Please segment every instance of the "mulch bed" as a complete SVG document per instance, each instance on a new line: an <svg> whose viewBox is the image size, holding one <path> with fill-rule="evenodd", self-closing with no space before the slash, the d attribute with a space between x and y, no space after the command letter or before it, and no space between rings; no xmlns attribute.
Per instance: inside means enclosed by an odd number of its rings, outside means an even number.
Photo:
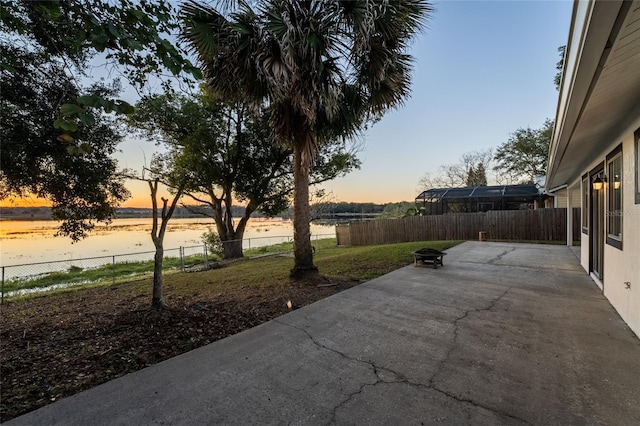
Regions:
<svg viewBox="0 0 640 426"><path fill-rule="evenodd" d="M290 311L286 301L293 301L293 309L309 304L357 284L358 282L321 278L315 282L290 282L276 289L250 289L212 296L197 295L167 299L172 309L158 310L150 307L150 295L141 295L123 285L116 287L100 287L6 302L0 309L0 421L5 421L63 398L263 323Z"/></svg>

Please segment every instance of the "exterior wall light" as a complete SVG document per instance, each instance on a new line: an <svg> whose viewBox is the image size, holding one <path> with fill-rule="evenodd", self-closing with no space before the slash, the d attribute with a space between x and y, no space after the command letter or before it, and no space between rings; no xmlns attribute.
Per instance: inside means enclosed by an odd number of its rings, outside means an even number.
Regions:
<svg viewBox="0 0 640 426"><path fill-rule="evenodd" d="M619 175L615 175L614 180L614 189L619 190L621 186L621 183Z"/></svg>
<svg viewBox="0 0 640 426"><path fill-rule="evenodd" d="M592 182L592 186L594 190L598 191L602 189L606 180L604 180L599 176L601 175L597 175Z"/></svg>

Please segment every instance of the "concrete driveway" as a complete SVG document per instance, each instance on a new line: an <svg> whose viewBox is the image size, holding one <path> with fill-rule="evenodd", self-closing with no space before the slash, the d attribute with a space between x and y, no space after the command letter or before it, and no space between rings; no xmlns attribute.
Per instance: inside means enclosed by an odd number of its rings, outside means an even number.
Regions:
<svg viewBox="0 0 640 426"><path fill-rule="evenodd" d="M561 246L468 242L449 250L441 269L409 266L257 327L55 403L6 423L10 425L310 424L459 425L507 424L564 425L587 424L640 425L640 341L627 327L586 274L569 248Z"/></svg>

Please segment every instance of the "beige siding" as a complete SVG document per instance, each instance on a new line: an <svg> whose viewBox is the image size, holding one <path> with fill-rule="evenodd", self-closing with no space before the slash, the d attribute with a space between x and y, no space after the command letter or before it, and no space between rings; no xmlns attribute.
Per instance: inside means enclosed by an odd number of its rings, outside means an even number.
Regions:
<svg viewBox="0 0 640 426"><path fill-rule="evenodd" d="M554 197L554 207L557 208L567 208L567 190L568 189L564 188L553 193Z"/></svg>
<svg viewBox="0 0 640 426"><path fill-rule="evenodd" d="M623 149L623 223L623 246L621 250L605 243L604 249L604 271L602 283L605 295L619 314L635 333L640 337L640 204L635 204L635 195L634 176L635 172L634 145L633 132L640 127L640 116L634 123L619 133L601 153L601 157L584 169L584 174L599 163L604 162L608 153L622 142ZM589 235L582 234L581 263L584 269L589 271ZM604 191L609 190L606 185Z"/></svg>

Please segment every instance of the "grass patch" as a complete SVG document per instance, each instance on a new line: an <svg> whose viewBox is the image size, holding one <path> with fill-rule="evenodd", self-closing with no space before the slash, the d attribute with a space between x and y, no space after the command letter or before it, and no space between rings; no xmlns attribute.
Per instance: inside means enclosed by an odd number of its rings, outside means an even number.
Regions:
<svg viewBox="0 0 640 426"><path fill-rule="evenodd" d="M121 281L152 274L154 266L154 260L149 261L121 262L114 264L106 264L98 267L86 269L73 265L66 271L52 272L35 276L5 280L4 287L4 293L19 290L45 288L53 286L70 286L84 284ZM164 272L178 271L181 266L179 258L168 257L163 260L163 268ZM186 266L205 262L202 254L198 254L190 256L186 256L184 262ZM209 259L213 262L218 259Z"/></svg>
<svg viewBox="0 0 640 426"><path fill-rule="evenodd" d="M293 266L293 258L284 256L268 256L263 258L245 259L232 263L220 269L186 273L172 273L179 271L180 263L178 258L166 258L164 262L165 269L164 286L167 293L178 297L193 294L217 294L251 289L281 287L289 283L289 272ZM412 251L428 246L440 250L445 250L462 242L456 241L416 242L380 245L344 247L336 245L336 239L322 239L311 242L315 249L314 261L322 275L343 280L366 281L413 263ZM5 292L21 288L49 287L61 283L103 285L112 285L114 281L113 265L105 265L98 268L87 270L76 268L67 272L53 273L28 281L10 281L5 284ZM116 264L116 286L122 286L123 282L134 281L126 284L134 294L145 294L151 287L151 274L153 270L153 261ZM261 248L244 251L247 257L273 253L292 252L291 243L282 243L265 250ZM72 290L80 290L85 286L76 286ZM188 261L198 261L195 256ZM65 291L61 289L54 289L55 292Z"/></svg>
<svg viewBox="0 0 640 426"><path fill-rule="evenodd" d="M4 284L4 293L27 289L41 289L54 286L59 287L74 286L84 284L92 284L120 282L153 275L154 260L144 261L122 262L114 264L107 264L97 267L84 269L78 266L73 265L66 271L53 272L21 278L6 280ZM293 251L293 242L285 242L278 244L251 249L244 251L245 257L257 257L271 254L288 253ZM176 257L165 257L163 264L164 273L179 271L181 267L180 259ZM201 253L189 256L184 259L185 267L196 265L204 265L204 257ZM326 239L311 242L317 249L335 246L336 239ZM216 256L209 253L209 262L214 262L220 259Z"/></svg>
<svg viewBox="0 0 640 426"><path fill-rule="evenodd" d="M254 257L271 254L288 253L293 252L293 241L289 242L285 242L267 246L244 250L245 257ZM312 240L312 246L317 250L323 250L327 248L335 247L337 239L333 238L326 239Z"/></svg>
<svg viewBox="0 0 640 426"><path fill-rule="evenodd" d="M316 248L314 262L323 276L334 277L342 280L367 281L413 263L413 251L427 246L440 250L445 250L463 242L457 241L417 242L381 245L348 247L336 246L336 239L324 239L312 242ZM293 258L282 256L271 256L255 259L248 259L230 264L224 268L185 274L174 274L165 278L166 293L178 297L197 293L203 296L261 288L277 288L285 286L290 282L289 273L294 264ZM151 286L150 279L137 284L147 288Z"/></svg>
<svg viewBox="0 0 640 426"><path fill-rule="evenodd" d="M285 242L276 244L249 249L243 251L245 257L253 257L265 255L269 254L273 254L284 253L293 251L293 242Z"/></svg>
<svg viewBox="0 0 640 426"><path fill-rule="evenodd" d="M429 247L443 251L463 242L461 241L434 241L430 242L415 242L370 246L338 247L332 250L317 251L316 264L323 275L344 276L357 280L369 280L385 274L394 270L412 263L414 259L412 252L424 247Z"/></svg>

